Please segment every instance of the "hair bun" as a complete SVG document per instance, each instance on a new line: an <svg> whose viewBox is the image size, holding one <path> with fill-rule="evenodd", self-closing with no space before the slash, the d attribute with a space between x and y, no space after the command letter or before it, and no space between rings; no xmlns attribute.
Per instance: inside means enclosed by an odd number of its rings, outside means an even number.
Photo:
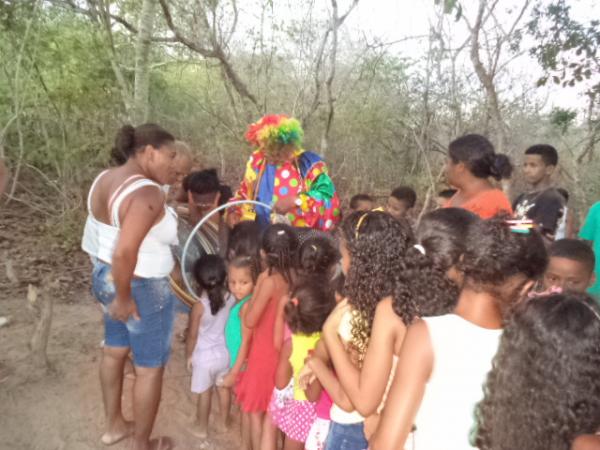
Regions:
<svg viewBox="0 0 600 450"><path fill-rule="evenodd" d="M132 125L128 124L121 127L117 133L115 140L114 146L111 153L112 160L119 165L124 164L134 151L135 147L135 129Z"/></svg>
<svg viewBox="0 0 600 450"><path fill-rule="evenodd" d="M497 154L497 153L493 155L493 160L491 165L490 163L490 172L492 177L499 181L502 179L507 179L511 176L513 168L509 157L503 154Z"/></svg>

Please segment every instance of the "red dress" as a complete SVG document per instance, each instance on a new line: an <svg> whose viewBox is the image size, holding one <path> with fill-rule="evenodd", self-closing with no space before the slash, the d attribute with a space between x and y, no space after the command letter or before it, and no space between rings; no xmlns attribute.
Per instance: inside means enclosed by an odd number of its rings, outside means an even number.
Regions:
<svg viewBox="0 0 600 450"><path fill-rule="evenodd" d="M280 297L277 295L273 295L266 306L252 334L252 342L247 361L247 366L236 386L235 391L242 412L266 412L275 386L275 374L279 358L279 354L274 345L274 329L277 312L277 307Z"/></svg>

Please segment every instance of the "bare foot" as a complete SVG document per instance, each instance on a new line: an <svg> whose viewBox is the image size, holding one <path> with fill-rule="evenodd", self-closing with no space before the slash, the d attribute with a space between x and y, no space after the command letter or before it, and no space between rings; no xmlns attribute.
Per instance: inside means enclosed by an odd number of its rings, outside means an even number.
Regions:
<svg viewBox="0 0 600 450"><path fill-rule="evenodd" d="M218 421L215 423L215 427L217 431L217 432L222 433L228 432L230 430L232 422L231 418L230 417L226 419L228 420L222 421Z"/></svg>
<svg viewBox="0 0 600 450"><path fill-rule="evenodd" d="M124 421L122 424L115 428L106 432L102 435L101 440L102 444L107 446L111 446L125 439L133 434L134 430L134 422Z"/></svg>
<svg viewBox="0 0 600 450"><path fill-rule="evenodd" d="M188 431L193 435L201 439L206 439L208 435L207 429L206 429L202 427L196 422L194 422L189 428L188 426Z"/></svg>
<svg viewBox="0 0 600 450"><path fill-rule="evenodd" d="M156 438L151 440L146 444L141 446L139 444L132 446L133 450L170 450L174 448L174 443L172 439L168 437L163 436L163 437Z"/></svg>
<svg viewBox="0 0 600 450"><path fill-rule="evenodd" d="M152 439L150 442L149 450L170 450L174 448L174 443L172 439L168 437L163 436L155 439Z"/></svg>

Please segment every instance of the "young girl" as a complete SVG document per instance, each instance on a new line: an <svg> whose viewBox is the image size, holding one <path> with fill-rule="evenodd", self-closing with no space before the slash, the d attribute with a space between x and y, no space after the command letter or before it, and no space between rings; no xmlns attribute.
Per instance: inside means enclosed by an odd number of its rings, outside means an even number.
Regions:
<svg viewBox="0 0 600 450"><path fill-rule="evenodd" d="M190 319L190 328L186 345L187 361L188 369L192 371L192 379L191 388L192 392L200 394L198 399L196 423L192 431L197 437L207 438L209 416L211 407L212 387L216 386L217 380L224 376L229 367L229 356L225 342L225 326L230 310L235 303L235 298L230 294L226 292L225 283L227 273L224 261L217 255L204 255L196 262L193 273L198 285L202 290L202 295L199 301L193 306ZM221 423L225 429L229 422L230 397L227 389L218 386L221 417Z"/></svg>
<svg viewBox="0 0 600 450"><path fill-rule="evenodd" d="M329 279L333 274L333 269L341 257L336 247L335 241L330 238L322 236L316 236L309 238L300 245L298 256L298 274L308 279L315 275Z"/></svg>
<svg viewBox="0 0 600 450"><path fill-rule="evenodd" d="M384 394L398 357L407 326L419 315L437 315L449 312L456 303L458 291L457 285L453 285L452 280L459 281L455 268L464 250L463 239L469 226L478 219L475 215L465 210L454 208L447 208L429 213L424 216L417 231L417 243L397 259L404 268L396 275L396 285L391 296L387 296L377 304L371 333L362 368L354 365L337 332L341 318L347 308L339 307L328 319L323 331L324 338L340 382L351 401L361 415L368 417L377 412L384 398ZM366 421L367 436L376 425L376 417ZM430 294L435 285L435 295Z"/></svg>
<svg viewBox="0 0 600 450"><path fill-rule="evenodd" d="M279 352L274 339L274 330L279 302L283 296L288 294L297 246L297 239L293 229L289 226L280 224L271 226L265 231L262 241L261 255L267 269L259 276L254 294L249 302L243 322L252 332L252 343L248 356L247 367L236 387L236 393L242 412L250 414L250 426L251 448L255 450L268 450L276 448L276 430L269 418L265 416L275 383L275 373L279 357Z"/></svg>
<svg viewBox="0 0 600 450"><path fill-rule="evenodd" d="M478 417L477 447L482 450L509 450L517 449L540 450L568 450L576 437L585 433L595 433L600 423L600 313L596 303L587 295L571 292L529 300L519 308L508 322L500 342L500 346L487 379L484 399L479 406Z"/></svg>
<svg viewBox="0 0 600 450"><path fill-rule="evenodd" d="M352 367L364 367L363 362L376 308L379 301L393 293L395 275L403 268L400 264L407 250L414 242L413 234L406 222L396 220L384 212L356 212L346 218L341 227L340 252L342 256L342 269L346 275L345 293L348 297L348 306L343 301L333 314L337 317L328 323L335 340L340 335L339 343L344 358L348 358ZM350 400L350 408L346 408L336 402L334 397L334 404L331 410L331 426L327 442L327 449L363 449L367 447L363 426L364 418ZM326 378L334 377L327 365L327 361L316 356L308 360L307 365L333 397L333 392L326 384ZM389 361L385 361L383 371L390 373L392 361L391 355ZM336 367L336 373L340 378L346 376ZM345 397L347 392L342 388Z"/></svg>
<svg viewBox="0 0 600 450"><path fill-rule="evenodd" d="M315 348L320 338L323 323L335 305L335 297L333 291L328 288L326 278L313 278L301 283L294 291L284 307L285 320L292 334L283 343L276 375L276 388L281 390L291 383L292 389L292 398L276 409L271 409L273 422L285 435L284 450L302 450L310 429L316 417L316 403L309 401L304 391L300 386L298 377L306 358Z"/></svg>
<svg viewBox="0 0 600 450"><path fill-rule="evenodd" d="M250 256L237 256L230 261L228 269L228 278L229 290L237 300L231 310L225 328L226 343L230 358L230 369L221 382L221 386L230 390L234 385L245 364L251 341L251 331L243 325L243 318L247 309L247 303L252 295L257 276L255 261ZM249 416L242 412L241 419L242 444L247 447L249 440Z"/></svg>
<svg viewBox="0 0 600 450"><path fill-rule="evenodd" d="M400 354L395 377L377 430L370 443L373 450L402 448L412 428L416 427L414 437L418 450L435 450L446 448L460 450L470 448L469 433L473 426L474 405L482 398L482 386L497 348L505 317L514 303L525 296L537 277L543 273L547 262L547 255L541 236L527 224L517 225L500 217L475 223L470 227L465 249L459 268L464 272L464 280L456 308L452 314L420 319L409 326Z"/></svg>

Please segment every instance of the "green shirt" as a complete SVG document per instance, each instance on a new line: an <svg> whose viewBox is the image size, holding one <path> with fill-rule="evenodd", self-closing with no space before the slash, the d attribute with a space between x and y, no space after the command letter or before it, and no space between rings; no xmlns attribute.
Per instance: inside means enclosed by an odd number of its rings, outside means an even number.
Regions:
<svg viewBox="0 0 600 450"><path fill-rule="evenodd" d="M225 328L225 335L226 345L229 352L230 360L230 368L234 366L242 343L242 325L240 313L243 306L251 297L251 293L233 306L230 312Z"/></svg>
<svg viewBox="0 0 600 450"><path fill-rule="evenodd" d="M582 239L587 240L592 242L595 256L595 267L596 281L594 285L589 288L588 292L598 299L600 299L600 202L597 202L591 207L589 211L583 227L580 231L579 235Z"/></svg>

